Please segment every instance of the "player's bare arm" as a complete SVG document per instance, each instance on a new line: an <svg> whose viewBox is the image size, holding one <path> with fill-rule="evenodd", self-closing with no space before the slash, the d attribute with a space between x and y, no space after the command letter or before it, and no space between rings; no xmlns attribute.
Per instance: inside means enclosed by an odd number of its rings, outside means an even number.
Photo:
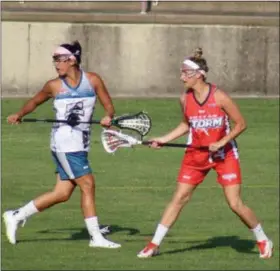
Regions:
<svg viewBox="0 0 280 271"><path fill-rule="evenodd" d="M234 126L229 134L228 134L224 137L218 142L212 144L209 148L212 151L216 151L220 148L224 146L229 142L239 136L246 128L246 124L245 120L240 111L237 105L225 92L221 90L217 90L215 94L215 98L218 105L220 105L223 110L227 113L230 119L234 122Z"/></svg>
<svg viewBox="0 0 280 271"><path fill-rule="evenodd" d="M182 120L177 127L170 132L165 135L161 137L151 139L152 142L153 140L153 144L151 146L155 148L159 148L160 147L158 143L166 143L176 139L186 134L189 130L189 126L187 121L184 115L184 105L185 93L183 93L180 98L180 105L182 110L183 116Z"/></svg>
<svg viewBox="0 0 280 271"><path fill-rule="evenodd" d="M104 108L105 112L105 116L101 121L101 125L106 126L108 126L107 127L111 125L111 121L114 116L115 112L114 106L112 100L106 87L102 79L98 74L94 73L88 73L89 75L90 81L91 81L93 85L97 95L100 102Z"/></svg>
<svg viewBox="0 0 280 271"><path fill-rule="evenodd" d="M164 136L164 140L167 140L163 143L168 142L174 140L184 135L189 132L189 127L188 122L184 114L185 110L185 91L180 97L180 106L183 114L181 123L173 130L171 132Z"/></svg>
<svg viewBox="0 0 280 271"><path fill-rule="evenodd" d="M8 117L7 119L8 123L13 124L17 124L21 122L22 117L32 112L41 104L45 102L50 98L52 97L52 81L48 81L44 86L41 91L38 92L35 96L28 100L20 110L16 113L9 116Z"/></svg>

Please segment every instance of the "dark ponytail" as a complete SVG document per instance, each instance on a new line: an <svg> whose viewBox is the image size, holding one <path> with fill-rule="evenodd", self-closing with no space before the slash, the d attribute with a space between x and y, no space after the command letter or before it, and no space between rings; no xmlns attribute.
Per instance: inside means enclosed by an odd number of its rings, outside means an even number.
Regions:
<svg viewBox="0 0 280 271"><path fill-rule="evenodd" d="M75 57L77 61L77 63L79 66L81 62L82 48L79 42L79 41L75 40L77 41L75 41L70 44L62 44L59 46L63 47L71 52Z"/></svg>

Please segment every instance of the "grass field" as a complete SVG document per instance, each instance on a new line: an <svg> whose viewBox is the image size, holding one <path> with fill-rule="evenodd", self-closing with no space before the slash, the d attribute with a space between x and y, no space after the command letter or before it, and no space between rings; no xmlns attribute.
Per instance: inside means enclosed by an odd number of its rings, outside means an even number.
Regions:
<svg viewBox="0 0 280 271"><path fill-rule="evenodd" d="M238 140L241 158L244 183L242 192L244 201L255 210L267 233L275 243L275 256L269 260L260 260L252 234L227 207L220 187L216 182L215 173L210 173L203 184L199 187L190 203L183 211L161 246L161 255L150 259L138 259L135 254L143 248L147 240L153 233L165 206L170 199L174 188L183 150L164 148L158 151L142 146L132 149L122 149L114 155L105 154L100 142L100 126L93 126L92 145L90 158L97 182L97 205L101 224L110 225L112 231L107 238L122 244L122 248L118 250L93 249L88 247L88 237L80 210L80 197L78 189L68 202L57 206L29 219L24 227L18 230L18 244L14 247L7 242L2 223L2 269L7 270L279 270L279 100L239 99L237 101L248 122L248 129ZM39 194L52 189L55 182L53 165L49 149L50 124L24 124L16 126L8 126L3 118L16 111L23 103L23 99L3 99L2 107L2 212L9 208L15 208L27 202ZM137 100L115 99L115 106L118 114L143 110L149 113L153 121L153 127L149 136L158 136L172 128L180 121L180 112L177 100L171 99ZM32 116L43 117L53 117L52 106L49 102L40 107ZM102 117L102 110L99 105L94 118Z"/></svg>

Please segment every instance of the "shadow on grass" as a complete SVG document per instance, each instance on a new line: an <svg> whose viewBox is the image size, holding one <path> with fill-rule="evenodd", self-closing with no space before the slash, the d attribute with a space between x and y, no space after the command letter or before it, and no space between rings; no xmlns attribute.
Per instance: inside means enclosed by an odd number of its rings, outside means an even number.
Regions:
<svg viewBox="0 0 280 271"><path fill-rule="evenodd" d="M42 234L42 238L30 239L19 240L18 242L26 242L47 241L55 241L76 240L89 240L89 236L88 232L86 228L63 228L59 229L51 229L43 230L36 232ZM101 225L100 227L101 229L107 227L108 227L109 231L110 232L103 235L105 236L110 235L114 233L121 232L126 232L129 236L138 234L139 230L134 228L126 227L121 227L117 225ZM50 238L43 238L44 234L53 234L57 235L58 234L63 234L67 233L71 234L70 237L66 238L58 238L54 237Z"/></svg>
<svg viewBox="0 0 280 271"><path fill-rule="evenodd" d="M223 247L230 247L238 252L243 253L257 254L259 253L253 250L256 244L254 241L250 240L241 239L237 236L216 236L218 237L213 237L206 240L196 240L192 241L176 240L177 241L170 240L166 240L167 245L173 243L179 243L190 244L185 248L171 250L160 253L160 255L165 254L170 254L183 253L189 251L199 250L212 249ZM89 240L89 235L86 228L63 228L59 229L49 229L36 232L41 234L42 238L30 239L19 240L19 242L27 242L50 241L58 241ZM121 227L117 225L109 225L109 233L104 235L109 235L120 232L125 232L129 236L140 236L147 237L143 239L145 240L131 240L127 239L126 242L137 242L148 241L152 239L147 236L151 237L153 235L147 234L140 234L140 231L138 229L127 227ZM55 237L48 238L44 238L44 234L50 234L55 235L64 234L69 232L70 236L68 237L63 237L59 238ZM108 226L106 225L101 225L101 229Z"/></svg>
<svg viewBox="0 0 280 271"><path fill-rule="evenodd" d="M244 253L257 254L259 253L252 250L256 247L256 242L249 240L241 239L240 240L238 236L216 236L218 237L213 237L204 241L189 241L186 243L201 243L199 244L191 245L191 246L181 249L172 250L170 251L166 251L160 254L169 254L182 253L184 252L196 250L213 249L221 247L230 247L237 251L237 252ZM176 241L170 241L167 243L176 243Z"/></svg>

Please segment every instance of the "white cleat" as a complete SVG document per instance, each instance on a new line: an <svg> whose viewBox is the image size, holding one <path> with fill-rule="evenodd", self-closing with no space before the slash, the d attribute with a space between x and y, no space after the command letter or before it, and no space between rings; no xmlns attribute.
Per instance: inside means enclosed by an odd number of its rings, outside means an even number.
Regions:
<svg viewBox="0 0 280 271"><path fill-rule="evenodd" d="M265 259L271 258L273 253L273 242L270 240L263 240L265 241L257 242L257 243L259 250L260 254L259 255L260 258Z"/></svg>
<svg viewBox="0 0 280 271"><path fill-rule="evenodd" d="M121 246L120 244L116 243L115 243L104 238L103 238L99 240L94 240L92 237L89 244L90 248L91 247L110 248L113 249L122 247Z"/></svg>
<svg viewBox="0 0 280 271"><path fill-rule="evenodd" d="M2 215L5 224L6 230L6 235L9 242L14 245L15 243L16 245L16 232L18 228L19 224L20 224L24 225L25 221L20 221L16 219L14 215L14 211L10 210L12 211L7 211Z"/></svg>
<svg viewBox="0 0 280 271"><path fill-rule="evenodd" d="M149 258L155 256L159 254L159 247L157 245L150 242L144 249L140 251L137 255L138 258Z"/></svg>

